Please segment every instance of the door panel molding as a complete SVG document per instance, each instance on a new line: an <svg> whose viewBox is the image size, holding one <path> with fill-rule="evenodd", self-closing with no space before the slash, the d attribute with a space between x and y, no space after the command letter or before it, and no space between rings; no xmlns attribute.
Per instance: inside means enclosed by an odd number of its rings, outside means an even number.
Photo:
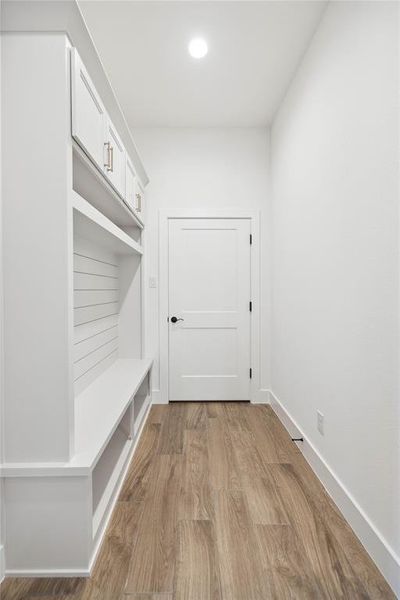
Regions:
<svg viewBox="0 0 400 600"><path fill-rule="evenodd" d="M219 210L203 208L194 210L176 209L159 210L159 337L160 341L159 374L160 388L155 396L159 404L167 404L169 400L169 327L167 319L169 315L169 296L168 292L169 272L169 220L174 219L245 219L250 221L250 231L252 236L251 255L251 299L252 303L251 324L251 360L252 376L250 383L250 394L251 402L256 402L260 394L261 369L260 360L260 218L259 211L247 211L232 209Z"/></svg>

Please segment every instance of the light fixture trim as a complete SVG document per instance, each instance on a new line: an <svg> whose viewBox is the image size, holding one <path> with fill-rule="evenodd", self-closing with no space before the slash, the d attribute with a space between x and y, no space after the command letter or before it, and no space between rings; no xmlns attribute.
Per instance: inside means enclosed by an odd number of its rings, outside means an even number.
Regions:
<svg viewBox="0 0 400 600"><path fill-rule="evenodd" d="M191 40L188 47L189 54L194 58L197 59L203 58L208 52L208 47L207 42L203 39L205 38L197 37Z"/></svg>

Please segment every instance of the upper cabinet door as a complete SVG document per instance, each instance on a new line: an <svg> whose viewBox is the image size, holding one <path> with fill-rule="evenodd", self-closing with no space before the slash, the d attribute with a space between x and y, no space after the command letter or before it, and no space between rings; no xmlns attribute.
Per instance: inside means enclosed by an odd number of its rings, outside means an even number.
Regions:
<svg viewBox="0 0 400 600"><path fill-rule="evenodd" d="M125 189L125 199L126 203L133 212L136 212L136 205L135 201L136 199L135 195L136 189L136 176L135 171L132 164L130 160L127 155L126 160L126 175L125 182L126 180Z"/></svg>
<svg viewBox="0 0 400 600"><path fill-rule="evenodd" d="M138 178L136 178L135 183L135 208L139 218L144 224L145 212L145 191L143 186Z"/></svg>
<svg viewBox="0 0 400 600"><path fill-rule="evenodd" d="M72 48L71 55L72 77L72 135L84 150L98 166L102 171L104 167L104 143L105 111L99 96L76 50Z"/></svg>
<svg viewBox="0 0 400 600"><path fill-rule="evenodd" d="M125 149L110 119L107 116L106 123L104 149L104 171L110 182L118 193L123 197L125 196L125 179L126 157Z"/></svg>

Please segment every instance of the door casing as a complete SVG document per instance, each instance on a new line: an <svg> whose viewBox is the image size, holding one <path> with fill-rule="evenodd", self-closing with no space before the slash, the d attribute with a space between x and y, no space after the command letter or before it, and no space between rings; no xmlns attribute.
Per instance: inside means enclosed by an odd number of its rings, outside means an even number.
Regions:
<svg viewBox="0 0 400 600"><path fill-rule="evenodd" d="M193 210L183 209L160 209L159 214L159 321L160 343L159 371L160 390L153 390L155 403L168 404L169 400L169 328L167 319L169 315L169 262L168 258L169 240L168 236L170 219L243 219L250 220L250 229L252 237L251 254L251 298L252 302L251 327L251 360L252 376L250 388L250 394L251 402L256 402L260 389L260 273L260 217L258 211L252 211L200 209Z"/></svg>

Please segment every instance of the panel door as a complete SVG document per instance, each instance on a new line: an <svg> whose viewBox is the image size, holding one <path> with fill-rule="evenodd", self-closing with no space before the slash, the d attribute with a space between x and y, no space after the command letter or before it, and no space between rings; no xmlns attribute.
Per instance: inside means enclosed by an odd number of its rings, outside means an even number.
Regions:
<svg viewBox="0 0 400 600"><path fill-rule="evenodd" d="M250 285L250 221L245 219L171 219L169 227L169 397L171 401L199 401L250 400Z"/></svg>
<svg viewBox="0 0 400 600"><path fill-rule="evenodd" d="M72 93L72 135L79 144L101 170L104 168L104 143L105 111L99 96L76 50L72 48L71 53Z"/></svg>
<svg viewBox="0 0 400 600"><path fill-rule="evenodd" d="M135 195L136 191L136 175L132 164L128 157L126 159L125 188L125 199L126 203L133 212L136 212L136 199Z"/></svg>
<svg viewBox="0 0 400 600"><path fill-rule="evenodd" d="M136 178L135 183L135 208L138 216L144 223L145 211L145 190L138 178Z"/></svg>
<svg viewBox="0 0 400 600"><path fill-rule="evenodd" d="M125 196L125 179L126 157L125 149L120 139L114 126L109 118L106 119L105 142L104 150L105 154L104 163L105 164L104 171L106 176L117 192L123 197Z"/></svg>

